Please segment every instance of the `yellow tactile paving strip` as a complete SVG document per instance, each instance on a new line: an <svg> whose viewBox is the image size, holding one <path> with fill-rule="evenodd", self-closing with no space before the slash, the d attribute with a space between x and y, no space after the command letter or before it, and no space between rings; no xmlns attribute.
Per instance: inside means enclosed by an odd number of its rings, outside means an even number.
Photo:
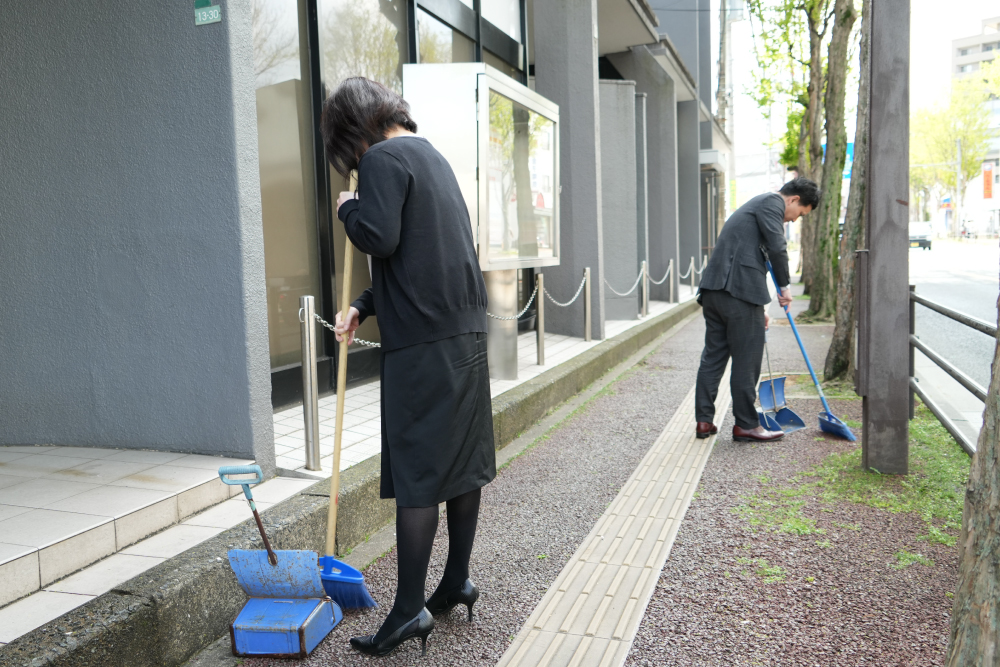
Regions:
<svg viewBox="0 0 1000 667"><path fill-rule="evenodd" d="M690 392L620 492L538 604L497 667L617 667L623 664L716 438L698 440L694 435L694 387ZM731 398L723 388L717 401L716 420L721 423ZM728 387L728 371L719 386Z"/></svg>

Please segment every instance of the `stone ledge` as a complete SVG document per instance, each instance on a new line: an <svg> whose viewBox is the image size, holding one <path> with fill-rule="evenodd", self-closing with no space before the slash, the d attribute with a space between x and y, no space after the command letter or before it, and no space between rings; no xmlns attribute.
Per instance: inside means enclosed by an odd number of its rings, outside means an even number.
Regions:
<svg viewBox="0 0 1000 667"><path fill-rule="evenodd" d="M0 667L104 667L123 664L132 667L171 667L184 664L195 653L228 632L228 626L246 600L231 571L225 555L232 548L259 549L263 547L252 520L248 520L159 565L74 610L0 648ZM495 438L498 450L556 406L572 396L699 308L692 300L600 344L580 355L507 392L493 402ZM374 457L343 472L339 525L338 552L347 551L341 545L356 545L394 519L394 503L379 499L380 457ZM324 549L329 484L326 479L272 508L262 518L275 549Z"/></svg>

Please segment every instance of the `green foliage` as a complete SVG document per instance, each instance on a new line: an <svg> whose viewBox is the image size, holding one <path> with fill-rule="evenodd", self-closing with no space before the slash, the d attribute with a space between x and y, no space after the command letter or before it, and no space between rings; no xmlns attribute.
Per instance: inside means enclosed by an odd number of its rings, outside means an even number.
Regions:
<svg viewBox="0 0 1000 667"><path fill-rule="evenodd" d="M911 188L926 193L936 186L954 191L956 184L956 169L954 165L957 160L958 143L961 142L962 158L961 167L963 182L967 182L978 174L996 131L990 127L990 112L983 103L989 98L989 86L999 84L985 83L981 78L968 78L954 81L947 106L918 110L911 116L910 145L910 164L931 166L914 167L910 169ZM985 73L1000 83L1000 76L992 72L1000 67L994 66Z"/></svg>
<svg viewBox="0 0 1000 667"><path fill-rule="evenodd" d="M782 165L789 167L799 167L799 162L802 124L805 112L805 107L798 103L787 115L786 131L783 140L783 148L779 158ZM801 154L805 154L808 147L802 147Z"/></svg>
<svg viewBox="0 0 1000 667"><path fill-rule="evenodd" d="M858 463L860 451L856 448L831 455L809 470L793 477L787 486L767 486L733 510L755 528L801 535L826 532L817 526L816 521L802 512L808 498L827 504L850 502L895 513L909 513L919 516L925 523L928 533L920 538L952 546L961 527L965 485L970 470L970 459L925 406L919 404L914 420L910 422L910 475L892 476L862 469ZM835 527L858 530L860 526L835 523Z"/></svg>
<svg viewBox="0 0 1000 667"><path fill-rule="evenodd" d="M894 569L901 570L914 564L918 564L926 566L933 566L934 562L920 554L915 553L911 553L905 550L900 550L895 555L897 563L890 565Z"/></svg>

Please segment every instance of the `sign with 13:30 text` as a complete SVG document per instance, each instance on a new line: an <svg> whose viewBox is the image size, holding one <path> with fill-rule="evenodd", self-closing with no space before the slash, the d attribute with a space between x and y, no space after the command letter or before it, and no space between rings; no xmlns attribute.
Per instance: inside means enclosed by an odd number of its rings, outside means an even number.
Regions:
<svg viewBox="0 0 1000 667"><path fill-rule="evenodd" d="M198 26L221 22L221 8L217 5L211 5L211 0L195 0L194 4L195 20L195 25Z"/></svg>

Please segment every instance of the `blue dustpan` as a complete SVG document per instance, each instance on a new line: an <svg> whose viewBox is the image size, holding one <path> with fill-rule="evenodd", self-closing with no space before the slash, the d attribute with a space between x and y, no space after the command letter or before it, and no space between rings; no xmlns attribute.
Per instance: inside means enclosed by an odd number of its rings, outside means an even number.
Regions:
<svg viewBox="0 0 1000 667"><path fill-rule="evenodd" d="M768 380L761 382L759 386L759 400L762 410L758 415L761 426L770 431L781 431L786 434L805 428L805 424L799 416L787 407L784 389L786 377L772 378L771 373L766 333L765 334L765 350L767 355L768 375Z"/></svg>
<svg viewBox="0 0 1000 667"><path fill-rule="evenodd" d="M789 309L786 306L785 310L787 318L797 341L810 374L818 392L825 410L819 414L819 425L822 431L826 432L849 441L857 441L849 427L831 413L825 395L814 371L803 343ZM764 252L766 266L779 294L781 290L768 257Z"/></svg>

